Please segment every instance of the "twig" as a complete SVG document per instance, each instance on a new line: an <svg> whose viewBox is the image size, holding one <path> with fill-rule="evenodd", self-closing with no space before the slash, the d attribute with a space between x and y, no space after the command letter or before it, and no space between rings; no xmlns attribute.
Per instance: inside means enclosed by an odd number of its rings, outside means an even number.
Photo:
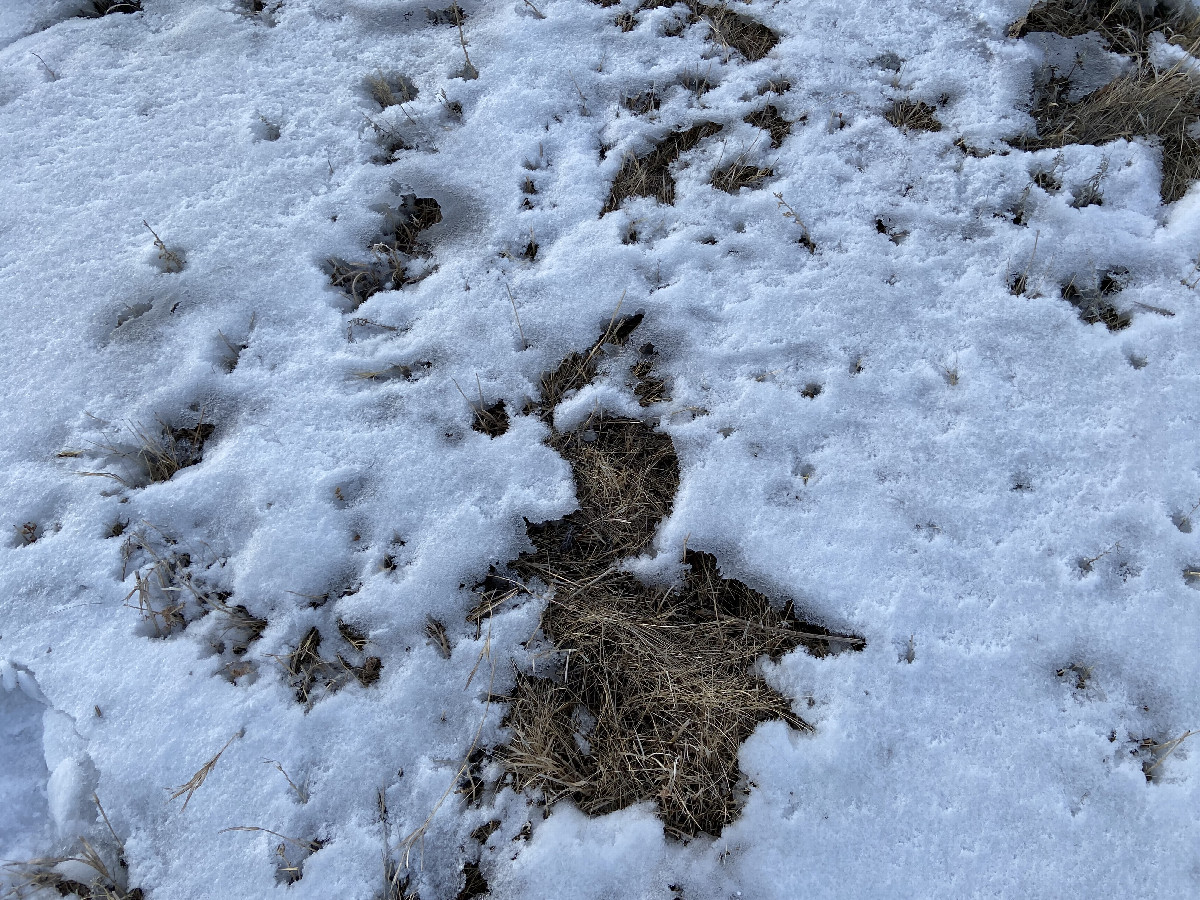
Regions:
<svg viewBox="0 0 1200 900"><path fill-rule="evenodd" d="M547 17L529 0L524 0L525 5L529 7L534 13L538 19L544 19Z"/></svg>

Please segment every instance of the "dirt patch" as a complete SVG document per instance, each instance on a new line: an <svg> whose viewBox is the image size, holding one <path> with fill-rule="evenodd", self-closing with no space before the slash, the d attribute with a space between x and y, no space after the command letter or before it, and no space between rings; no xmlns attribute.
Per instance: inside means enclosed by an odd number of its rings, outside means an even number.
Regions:
<svg viewBox="0 0 1200 900"><path fill-rule="evenodd" d="M670 133L644 155L627 154L611 186L609 197L601 211L601 216L618 209L627 197L654 197L658 202L670 205L675 201L675 183L669 168L682 154L694 148L702 139L716 134L722 129L721 125L711 122L702 122L687 129Z"/></svg>
<svg viewBox="0 0 1200 900"><path fill-rule="evenodd" d="M759 657L777 658L798 647L818 656L864 645L860 637L835 634L796 617L791 601L781 605L736 580L721 577L715 556L690 550L682 556L686 569L675 584L647 584L618 569L623 560L649 552L658 526L670 512L679 483L679 463L671 439L645 422L596 412L571 432L553 431L547 441L572 467L579 509L560 520L528 525L527 534L535 549L510 562L507 573L493 571L478 588L481 599L470 618L477 623L534 584L546 584L552 596L540 622L543 635L553 644L556 660L552 677L519 673L504 721L511 739L497 754L518 788L540 791L548 802L567 797L589 814L601 814L647 800L655 802L669 832L677 836L716 834L737 815L742 795L738 748L760 722L779 718L799 730L811 729L786 698L768 686L755 669ZM588 352L573 354L542 380L542 397L533 407L549 423L558 400L597 377L601 347L624 344L641 318L614 321ZM639 385L650 385L653 346L643 344L632 372Z"/></svg>
<svg viewBox="0 0 1200 900"><path fill-rule="evenodd" d="M753 111L743 119L746 123L769 132L772 149L781 146L785 137L791 132L792 123L785 118L776 106L768 105L760 109Z"/></svg>

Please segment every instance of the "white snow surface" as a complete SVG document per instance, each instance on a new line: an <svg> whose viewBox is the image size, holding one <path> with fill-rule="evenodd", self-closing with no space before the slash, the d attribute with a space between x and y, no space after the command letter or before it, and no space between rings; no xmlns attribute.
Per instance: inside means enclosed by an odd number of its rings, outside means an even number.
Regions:
<svg viewBox="0 0 1200 900"><path fill-rule="evenodd" d="M684 7L644 10L627 34L612 23L621 10L580 0L464 0L463 37L479 78L465 80L459 34L412 0L287 0L270 15L248 15L236 0L147 0L138 14L74 19L79 2L7 0L0 10L0 384L0 859L21 861L112 839L92 793L123 843L130 883L151 899L384 897L382 855L429 818L409 864L424 900L455 897L474 858L496 898L1196 896L1200 891L1200 752L1185 741L1146 778L1140 740L1166 742L1200 725L1200 583L1200 532L1185 520L1200 500L1200 311L1196 291L1200 193L1160 203L1158 148L1146 140L1025 154L1003 142L1031 126L1027 98L1044 46L1005 36L1025 0L753 1L736 9L771 26L783 40L756 63L707 40L704 21L664 36ZM448 790L470 745L503 743L501 693L533 662L538 602L497 615L482 636L464 621L478 580L528 547L524 526L572 511L574 482L536 417L518 415L546 369L593 342L623 296L621 311L646 314L635 340L655 343L673 398L650 412L678 449L683 484L641 572L670 571L684 545L716 554L724 574L798 603L816 621L865 636L866 649L820 660L796 651L763 672L816 728L804 736L775 721L761 725L740 752L750 792L741 816L716 837L670 839L648 804L595 818L503 789L475 807ZM196 572L270 624L245 655L257 672L230 683L212 615L162 639L141 619L117 522L190 554ZM366 259L386 205L409 193L438 200L444 221L428 231L435 273L351 310L321 268L327 258ZM380 681L297 704L280 663L309 628L355 622L383 662ZM216 426L201 462L149 487L80 473L126 471L107 448L190 414ZM726 125L679 161L674 206L639 198L599 216L623 155L700 120ZM1082 321L1058 288L1122 267L1131 326L1116 333ZM596 407L639 411L622 379L610 377L559 408L560 426ZM774 171L763 189L724 194L707 183L713 169L741 155ZM902 133L882 117L893 98L937 103L942 131ZM469 428L475 381L486 400L506 399L513 426L494 440ZM280 837L324 841L291 885L277 879ZM365 85L373 73L411 78L418 97L381 112ZM797 124L778 150L742 117L770 101ZM1037 172L1054 167L1063 189L1029 188L1025 225L1008 215ZM377 126L402 133L412 148L381 165ZM169 796L230 742L187 806ZM657 112L634 116L620 100L653 87L663 99ZM1102 205L1070 205L1106 159ZM444 660L424 633L429 616L445 623L454 652ZM808 254L774 195L781 192L819 248ZM186 264L164 272L144 220ZM502 823L481 849L469 834L490 819ZM398 364L420 378L361 379ZM700 96L678 83L686 73L715 85ZM1008 278L1025 270L1031 290L1014 297Z"/></svg>

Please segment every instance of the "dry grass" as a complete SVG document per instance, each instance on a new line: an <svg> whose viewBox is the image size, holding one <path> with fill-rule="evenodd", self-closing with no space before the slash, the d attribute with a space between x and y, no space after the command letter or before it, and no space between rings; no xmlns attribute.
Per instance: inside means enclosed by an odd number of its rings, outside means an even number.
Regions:
<svg viewBox="0 0 1200 900"><path fill-rule="evenodd" d="M776 106L768 105L760 109L754 111L743 118L746 123L764 130L769 133L772 148L779 148L782 144L784 139L791 131L792 123L785 118Z"/></svg>
<svg viewBox="0 0 1200 900"><path fill-rule="evenodd" d="M128 430L133 440L132 444L95 444L92 448L131 465L136 471L122 475L112 472L85 471L79 474L111 478L129 488L167 481L181 470L202 462L205 445L214 432L215 426L204 421L202 413L199 420L194 426L171 427L160 421L158 435L142 426L130 424Z"/></svg>
<svg viewBox="0 0 1200 900"><path fill-rule="evenodd" d="M1121 283L1112 273L1103 275L1096 286L1082 286L1073 280L1061 288L1061 296L1077 309L1080 320L1088 324L1103 323L1110 332L1121 331L1131 325L1131 316L1129 312L1120 310L1111 298L1121 291Z"/></svg>
<svg viewBox="0 0 1200 900"><path fill-rule="evenodd" d="M723 126L712 122L703 122L684 130L670 133L647 152L641 155L627 154L612 184L609 197L601 211L601 216L619 208L627 197L654 197L658 202L670 205L675 201L675 182L668 168L684 153L692 149L703 139L719 132Z"/></svg>
<svg viewBox="0 0 1200 900"><path fill-rule="evenodd" d="M758 167L747 163L740 157L728 165L714 171L711 177L711 184L716 188L730 194L736 194L743 188L757 189L762 187L764 180L774 175L773 169L766 167Z"/></svg>
<svg viewBox="0 0 1200 900"><path fill-rule="evenodd" d="M1189 134L1190 127L1200 119L1200 91L1185 72L1176 69L1160 72L1148 66L1141 66L1075 102L1065 101L1067 82L1062 76L1051 76L1040 92L1033 111L1038 133L1017 143L1022 150L1038 150L1074 144L1102 145L1112 141L1143 136L1160 138L1162 151L1161 196L1166 203L1179 199L1200 175L1200 142Z"/></svg>
<svg viewBox="0 0 1200 900"><path fill-rule="evenodd" d="M942 129L942 125L935 116L936 108L922 101L914 101L906 99L894 101L884 115L887 121L903 132L918 131L937 132Z"/></svg>
<svg viewBox="0 0 1200 900"><path fill-rule="evenodd" d="M779 42L779 35L771 29L755 20L735 12L724 4L708 5L689 0L688 4L694 14L707 21L711 29L709 38L718 44L737 51L749 61L757 61L765 57Z"/></svg>
<svg viewBox="0 0 1200 900"><path fill-rule="evenodd" d="M319 653L323 637L318 627L311 626L291 653L278 659L288 676L297 701L309 707L321 697L336 692L353 678L365 688L378 681L381 674L382 662L381 657L373 656L365 658L361 664L355 665L338 652L333 660L325 660ZM361 649L343 633L343 637L358 653Z"/></svg>
<svg viewBox="0 0 1200 900"><path fill-rule="evenodd" d="M534 549L508 564L514 578L492 572L480 587L481 601L471 615L477 623L536 580L550 586L551 598L541 620L542 632L554 645L558 671L551 678L518 673L505 721L511 739L497 754L519 787L541 791L548 801L569 797L588 813L599 814L648 800L656 803L669 831L678 836L717 833L736 816L740 804L738 748L760 722L779 718L801 731L809 728L787 699L765 684L755 665L762 656L776 659L799 646L818 656L864 644L859 637L835 634L795 617L790 601L781 609L741 582L720 577L714 556L685 551L686 573L676 585L648 585L619 570L622 560L648 552L660 522L670 514L679 482L678 460L670 437L643 422L596 413L572 432L553 432L547 442L572 466L579 510L560 520L527 526ZM573 354L543 380L542 400L535 407L548 422L558 400L596 377L596 353L606 344L624 344L638 320L614 320L589 352ZM643 384L650 369L636 371L654 351L646 344L633 374Z"/></svg>
<svg viewBox="0 0 1200 900"><path fill-rule="evenodd" d="M230 738L218 752L194 773L191 779L172 792L170 799L175 800L182 796L185 800L181 811L185 811L196 791L203 785L207 778L215 768L218 761L225 751L234 740L241 736L243 732L239 732Z"/></svg>
<svg viewBox="0 0 1200 900"><path fill-rule="evenodd" d="M144 895L142 889L129 887L124 844L117 836L97 796L93 793L92 797L112 838L111 847L106 840L99 848L84 837L79 839L79 851L76 855L33 859L25 862L7 863L0 867L5 871L0 879L0 896L17 900L27 897L45 896L48 891L60 897L74 897L78 900L143 900ZM93 873L86 883L66 875L60 870L66 862L84 866Z"/></svg>
<svg viewBox="0 0 1200 900"><path fill-rule="evenodd" d="M1126 0L1048 0L1032 7L1029 12L1010 27L1009 36L1020 39L1034 32L1052 32L1069 38L1096 32L1112 51L1130 56L1144 57L1150 47L1150 35L1157 32L1176 45L1188 48L1200 41L1200 19L1181 4L1130 2Z"/></svg>
<svg viewBox="0 0 1200 900"><path fill-rule="evenodd" d="M412 101L418 96L418 88L410 79L405 76L398 74L387 75L382 72L378 72L366 79L366 87L373 100L383 109Z"/></svg>
<svg viewBox="0 0 1200 900"><path fill-rule="evenodd" d="M637 115L645 115L660 109L661 99L655 91L645 91L638 94L623 97L621 103L624 108Z"/></svg>

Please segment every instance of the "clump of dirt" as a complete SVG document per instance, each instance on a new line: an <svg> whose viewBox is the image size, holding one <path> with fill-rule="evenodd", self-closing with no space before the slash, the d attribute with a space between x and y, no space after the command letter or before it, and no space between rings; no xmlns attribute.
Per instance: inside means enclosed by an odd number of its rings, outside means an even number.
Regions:
<svg viewBox="0 0 1200 900"><path fill-rule="evenodd" d="M558 663L552 677L520 673L509 697L505 724L511 737L497 755L520 789L539 790L548 802L567 797L588 813L601 814L648 800L655 802L668 830L676 836L717 833L739 813L738 747L761 721L779 718L798 730L810 730L789 700L767 685L755 668L759 657L777 658L798 647L818 657L864 646L861 637L834 633L797 617L791 600L781 606L741 582L721 577L715 556L691 550L683 554L685 570L675 584L648 584L619 569L624 560L649 552L659 524L670 514L679 482L679 463L671 438L643 421L596 412L572 431L552 430L547 442L572 466L579 509L562 519L527 525L533 549L509 563L508 574L493 571L479 587L480 601L469 618L477 624L536 583L545 584L551 597L540 622L543 635L552 643ZM601 348L624 344L642 317L614 320L588 352L572 354L542 380L542 397L531 407L549 423L558 400L596 378ZM653 346L643 345L633 373L640 385L649 385Z"/></svg>
<svg viewBox="0 0 1200 900"><path fill-rule="evenodd" d="M749 114L743 119L746 123L769 132L772 149L781 146L785 137L791 132L792 123L784 117L776 106L768 105Z"/></svg>
<svg viewBox="0 0 1200 900"><path fill-rule="evenodd" d="M672 132L640 156L632 154L626 155L611 187L609 197L601 211L601 216L618 209L627 197L654 197L658 202L673 205L675 197L675 183L669 168L682 154L694 148L702 139L716 134L722 129L721 125L711 122L701 122L685 130Z"/></svg>

